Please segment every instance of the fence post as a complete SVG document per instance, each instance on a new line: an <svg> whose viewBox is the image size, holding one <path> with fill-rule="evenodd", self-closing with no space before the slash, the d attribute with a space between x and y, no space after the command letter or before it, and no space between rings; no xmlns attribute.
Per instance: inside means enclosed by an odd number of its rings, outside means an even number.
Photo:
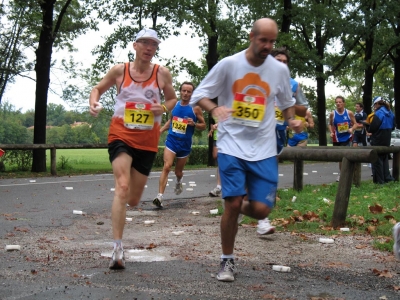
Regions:
<svg viewBox="0 0 400 300"><path fill-rule="evenodd" d="M55 176L57 175L56 164L56 149L57 148L53 147L50 149L51 157L51 173L54 177Z"/></svg>
<svg viewBox="0 0 400 300"><path fill-rule="evenodd" d="M352 179L355 166L356 163L350 161L345 157L343 157L341 166L340 179L336 196L335 203L332 220L332 227L337 228L344 225L346 217L349 200L352 183Z"/></svg>
<svg viewBox="0 0 400 300"><path fill-rule="evenodd" d="M293 186L294 190L298 191L302 191L303 187L303 176L304 166L304 162L303 160L295 159L294 162L294 174L293 181L294 179Z"/></svg>
<svg viewBox="0 0 400 300"><path fill-rule="evenodd" d="M361 183L361 163L355 163L354 171L353 176L353 183L356 187L360 187Z"/></svg>
<svg viewBox="0 0 400 300"><path fill-rule="evenodd" d="M392 176L394 177L395 181L399 181L399 177L400 161L400 152L395 152L397 153L393 153L392 166Z"/></svg>

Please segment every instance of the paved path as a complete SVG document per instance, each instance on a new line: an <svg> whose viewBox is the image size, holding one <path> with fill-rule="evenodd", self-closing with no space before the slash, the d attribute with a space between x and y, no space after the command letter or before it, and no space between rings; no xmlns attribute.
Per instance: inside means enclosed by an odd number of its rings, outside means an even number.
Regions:
<svg viewBox="0 0 400 300"><path fill-rule="evenodd" d="M218 199L206 197L215 184L215 168L184 172L185 191L179 197L173 194L172 181L165 195L167 209L156 211L150 203L157 192L159 172L151 173L142 201L137 209L130 209L127 213L134 221L127 222L124 238L128 261L126 270L121 272L110 272L107 268L111 245L110 209L114 185L112 175L98 175L0 180L0 241L2 245L21 244L21 251L11 252L0 250L0 299L249 299L339 299L378 299L381 295L393 300L400 295L392 287L399 285L396 273L400 275L400 267L394 260L393 255L380 253L371 249L371 239L350 236L338 236L334 245L320 245L317 236L304 237L280 232L266 238L257 238L254 227L241 227L238 234L236 250L239 266L237 280L232 284L220 283L213 277L218 268L218 258L220 254L219 235L219 217L209 216L209 210L216 207ZM305 164L304 184L317 184L334 182L337 176L338 163ZM289 188L292 184L293 165L282 164L280 168L279 188ZM291 266L292 273L271 272L271 264L285 264ZM396 275L392 278L377 277L371 269L386 270ZM363 179L370 180L370 169L364 165L362 172ZM157 220L153 228L142 225L145 219ZM73 215L72 210L82 210L84 215ZM195 217L190 213L195 210L201 214ZM354 245L362 245L362 250L356 250ZM175 232L183 232L176 237Z"/></svg>

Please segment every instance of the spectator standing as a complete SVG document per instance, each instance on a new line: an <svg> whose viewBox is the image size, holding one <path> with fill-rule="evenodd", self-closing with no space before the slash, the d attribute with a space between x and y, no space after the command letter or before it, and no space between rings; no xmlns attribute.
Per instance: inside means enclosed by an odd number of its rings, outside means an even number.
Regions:
<svg viewBox="0 0 400 300"><path fill-rule="evenodd" d="M391 137L391 133L395 127L395 120L394 115L391 110L389 103L383 100L381 96L376 96L373 100L374 115L371 122L369 126L369 131L371 134L371 146L390 146ZM388 154L378 154L378 160L372 164L373 182L377 184L383 184L394 180L390 173L389 169Z"/></svg>

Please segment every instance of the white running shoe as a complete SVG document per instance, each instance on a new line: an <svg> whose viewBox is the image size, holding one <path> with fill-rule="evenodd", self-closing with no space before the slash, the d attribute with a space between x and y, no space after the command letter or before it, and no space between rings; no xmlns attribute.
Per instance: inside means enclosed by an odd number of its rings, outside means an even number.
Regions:
<svg viewBox="0 0 400 300"><path fill-rule="evenodd" d="M163 199L163 195L159 193L155 199L153 201L153 205L154 205L159 208L163 208L163 203L162 205Z"/></svg>
<svg viewBox="0 0 400 300"><path fill-rule="evenodd" d="M261 235L272 234L275 232L275 227L271 225L269 220L270 219L266 218L262 220L258 220L257 233Z"/></svg>
<svg viewBox="0 0 400 300"><path fill-rule="evenodd" d="M214 189L209 192L209 196L213 197L217 197L220 196L221 192L221 189L217 187L214 188Z"/></svg>
<svg viewBox="0 0 400 300"><path fill-rule="evenodd" d="M181 194L183 190L182 183L180 182L176 182L175 188L174 191L176 195L177 195Z"/></svg>
<svg viewBox="0 0 400 300"><path fill-rule="evenodd" d="M125 269L125 258L123 248L122 250L121 246L118 246L113 252L111 260L109 264L109 268L112 269L116 270L117 269Z"/></svg>

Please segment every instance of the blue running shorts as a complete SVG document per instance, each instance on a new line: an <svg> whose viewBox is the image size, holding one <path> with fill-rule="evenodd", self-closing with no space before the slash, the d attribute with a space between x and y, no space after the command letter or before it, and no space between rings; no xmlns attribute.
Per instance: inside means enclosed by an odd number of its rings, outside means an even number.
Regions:
<svg viewBox="0 0 400 300"><path fill-rule="evenodd" d="M303 142L307 140L308 138L308 133L306 132L303 132L299 133L295 133L292 137L288 139L288 144L290 147L294 147L298 145L298 144Z"/></svg>
<svg viewBox="0 0 400 300"><path fill-rule="evenodd" d="M275 156L259 161L248 161L229 155L221 153L218 153L218 163L222 188L222 192L223 198L246 195L246 186L249 201L257 201L265 204L270 208L274 208L278 181L278 162Z"/></svg>
<svg viewBox="0 0 400 300"><path fill-rule="evenodd" d="M192 140L190 139L182 139L174 137L167 135L167 138L165 144L166 148L168 148L171 152L175 153L177 158L184 158L188 156L190 154L192 145Z"/></svg>

